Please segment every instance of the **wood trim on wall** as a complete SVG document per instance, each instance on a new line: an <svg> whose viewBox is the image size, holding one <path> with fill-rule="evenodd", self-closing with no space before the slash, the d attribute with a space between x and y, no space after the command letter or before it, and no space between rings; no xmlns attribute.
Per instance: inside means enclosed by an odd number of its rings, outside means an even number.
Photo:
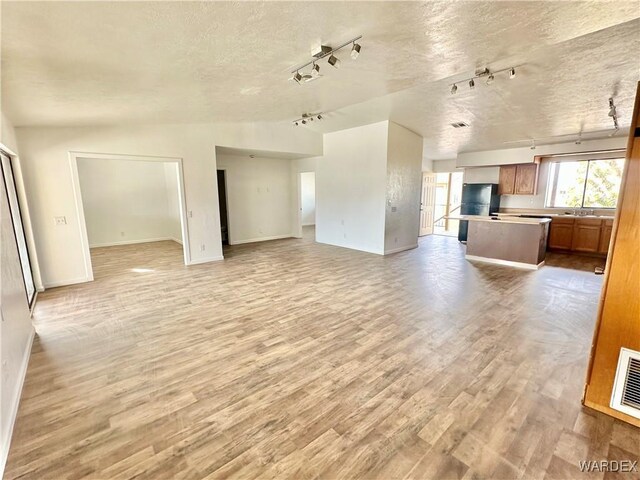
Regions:
<svg viewBox="0 0 640 480"><path fill-rule="evenodd" d="M640 300L637 289L640 285L640 260L637 254L640 234L640 81L637 87L636 98L619 198L606 265L603 286L587 375L583 403L587 406L639 427L640 420L611 408L610 404L620 349L624 347L640 351Z"/></svg>

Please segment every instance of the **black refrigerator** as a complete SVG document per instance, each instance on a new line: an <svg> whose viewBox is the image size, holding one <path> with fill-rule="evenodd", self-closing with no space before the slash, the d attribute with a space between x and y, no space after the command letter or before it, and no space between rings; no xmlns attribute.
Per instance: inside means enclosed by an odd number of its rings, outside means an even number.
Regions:
<svg viewBox="0 0 640 480"><path fill-rule="evenodd" d="M488 215L499 212L500 202L500 196L498 193L498 184L486 183L479 183L475 184L469 183L463 183L460 213L462 215ZM467 239L468 221L461 220L459 226L458 240L465 243Z"/></svg>

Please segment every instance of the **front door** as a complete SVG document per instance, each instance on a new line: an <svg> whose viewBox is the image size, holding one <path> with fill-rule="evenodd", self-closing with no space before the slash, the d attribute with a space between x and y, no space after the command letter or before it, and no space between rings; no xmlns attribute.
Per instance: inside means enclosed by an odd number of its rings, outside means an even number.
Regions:
<svg viewBox="0 0 640 480"><path fill-rule="evenodd" d="M421 236L428 235L433 233L433 225L435 205L436 176L435 174L423 172L420 217L420 228L419 235Z"/></svg>

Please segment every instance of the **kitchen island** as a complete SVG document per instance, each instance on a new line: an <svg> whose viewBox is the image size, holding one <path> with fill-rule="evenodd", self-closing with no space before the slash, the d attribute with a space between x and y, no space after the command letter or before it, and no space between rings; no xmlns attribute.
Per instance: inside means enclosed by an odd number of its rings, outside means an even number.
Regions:
<svg viewBox="0 0 640 480"><path fill-rule="evenodd" d="M486 262L528 269L537 269L544 265L550 218L530 218L464 215L450 218L469 221L468 228L466 259Z"/></svg>

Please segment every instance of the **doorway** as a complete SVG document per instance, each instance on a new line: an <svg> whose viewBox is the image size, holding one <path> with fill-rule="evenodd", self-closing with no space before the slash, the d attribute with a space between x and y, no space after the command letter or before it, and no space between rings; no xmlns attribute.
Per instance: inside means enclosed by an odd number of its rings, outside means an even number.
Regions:
<svg viewBox="0 0 640 480"><path fill-rule="evenodd" d="M227 191L226 172L225 170L217 169L217 179L218 193L219 207L220 221L222 245L229 245L229 235Z"/></svg>
<svg viewBox="0 0 640 480"><path fill-rule="evenodd" d="M459 216L460 212L463 180L463 172L450 172L448 173L437 173L435 183L435 205L434 234L450 236L458 236L459 221L447 218L451 216Z"/></svg>
<svg viewBox="0 0 640 480"><path fill-rule="evenodd" d="M423 172L421 197L420 214L420 221L419 236L423 236L433 234L434 223L435 193L436 175L432 173Z"/></svg>
<svg viewBox="0 0 640 480"><path fill-rule="evenodd" d="M315 238L316 197L315 190L315 172L302 172L300 175L300 191L301 197L300 201L301 209L301 221L303 237Z"/></svg>
<svg viewBox="0 0 640 480"><path fill-rule="evenodd" d="M76 283L94 280L94 267L99 267L101 275L105 265L118 258L116 267L138 273L152 272L156 266L160 267L163 262L178 262L190 265L189 242L186 217L186 207L181 159L166 157L156 157L70 152L70 162L86 277L77 279ZM61 226L66 224L66 217L55 217ZM93 255L100 254L102 259L94 266ZM146 249L147 255L138 254ZM131 264L126 265L128 258Z"/></svg>

